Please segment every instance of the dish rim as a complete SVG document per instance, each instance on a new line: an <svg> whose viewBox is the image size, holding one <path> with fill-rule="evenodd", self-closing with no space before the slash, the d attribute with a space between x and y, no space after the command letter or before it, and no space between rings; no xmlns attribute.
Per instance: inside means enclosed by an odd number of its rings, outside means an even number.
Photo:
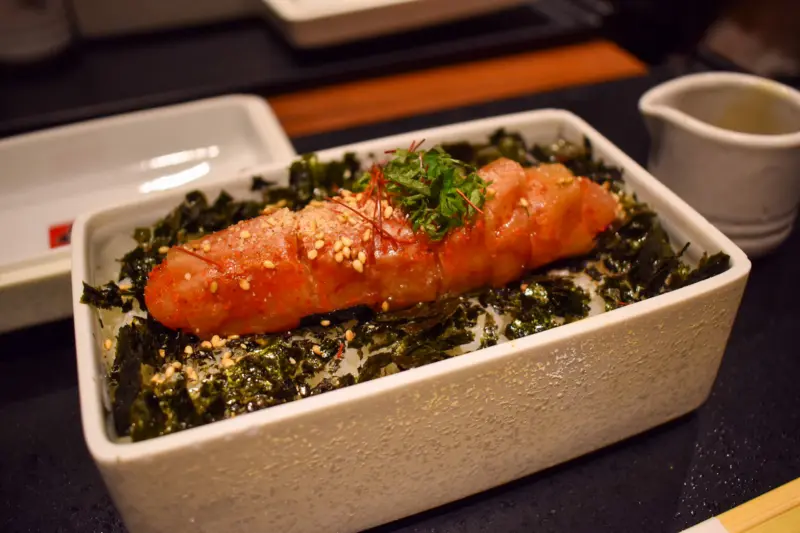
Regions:
<svg viewBox="0 0 800 533"><path fill-rule="evenodd" d="M91 277L88 258L92 243L93 220L135 203L128 201L83 214L76 220L73 232L73 302L81 411L84 435L91 454L100 463L132 462L146 457L150 458L219 439L229 439L256 429L261 429L319 410L336 409L381 394L515 356L535 348L545 348L572 338L593 333L607 326L620 323L640 315L683 304L696 297L710 293L748 276L752 265L744 252L681 199L585 121L572 113L561 109L541 109L468 121L378 138L316 152L321 159L333 157L349 151L367 151L376 145L402 142L407 144L410 137L446 137L462 131L465 137L477 131L492 131L496 126L512 129L519 124L553 119L570 125L584 135L611 160L623 168L626 174L636 174L637 190L645 189L664 206L670 206L675 213L671 220L680 219L703 235L718 249L731 256L731 268L727 271L692 285L611 311L522 338L374 380L261 410L241 416L134 443L113 442L107 432L106 414L97 380L102 380L96 358L98 346L93 333L94 309L79 302L81 283ZM168 199L180 200L184 191L172 189L147 199L147 203L164 202ZM258 170L261 175L286 171L286 165L273 164ZM230 186L240 181L242 176L214 181L215 186Z"/></svg>
<svg viewBox="0 0 800 533"><path fill-rule="evenodd" d="M759 88L775 94L777 99L783 100L800 111L800 91L786 84L767 78L745 73L712 71L690 74L669 80L647 90L639 99L638 106L640 112L646 115L665 118L671 123L682 126L709 140L752 148L783 149L800 147L800 129L794 132L777 134L766 134L746 133L713 125L686 113L660 103L663 98L684 91L719 87L721 85L740 88Z"/></svg>
<svg viewBox="0 0 800 533"><path fill-rule="evenodd" d="M251 94L235 93L107 116L8 137L0 140L0 150L21 145L65 137L84 132L101 131L108 127L148 121L153 118L185 115L215 107L240 107L245 110L260 141L270 144L270 152L274 152L276 162L296 152L267 100ZM68 274L70 270L73 242L69 245L47 251L0 267L0 291L28 283L34 284L40 281ZM238 179L241 175L237 174L233 177L210 179L208 183L223 179ZM80 215L73 220L73 231L78 219ZM245 174L253 172L249 169ZM182 186L175 189L183 190Z"/></svg>

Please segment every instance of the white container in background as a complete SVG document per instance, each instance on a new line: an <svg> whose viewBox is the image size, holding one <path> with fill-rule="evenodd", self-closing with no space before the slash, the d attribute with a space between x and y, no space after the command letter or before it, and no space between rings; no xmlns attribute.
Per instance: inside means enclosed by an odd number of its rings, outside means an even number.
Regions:
<svg viewBox="0 0 800 533"><path fill-rule="evenodd" d="M543 110L496 117L409 133L319 152L321 160L339 159L348 151L363 157L425 139L429 146L443 141L483 141L500 126L519 133L529 142L551 142L560 136L579 143L586 135L600 158L623 169L628 188L653 207L676 245L691 241L688 256L696 261L703 251L730 254L731 269L694 285L541 333L371 381L174 434L136 443L119 443L111 433L104 402L103 341L95 310L79 303L82 282L106 283L116 270L115 258L135 245L130 233L137 225L153 223L182 200L183 192L165 192L149 198L122 202L80 217L75 225L73 251L73 296L82 422L87 445L131 533L182 531L221 533L248 531L300 533L315 531L355 532L438 506L533 473L624 439L692 411L706 400L716 376L751 267L746 255L710 223L582 120L563 110ZM200 186L212 196L222 188L237 196L248 194L250 180L241 177ZM287 182L286 168L274 164L258 172L268 180Z"/></svg>
<svg viewBox="0 0 800 533"><path fill-rule="evenodd" d="M275 25L293 45L303 48L311 48L335 45L347 42L430 26L474 16L482 15L530 2L529 0L318 0L258 0L266 9L265 13Z"/></svg>
<svg viewBox="0 0 800 533"><path fill-rule="evenodd" d="M793 231L800 203L800 91L769 79L738 73L710 72L681 76L651 89L641 97L639 105L651 134L649 171L712 222L752 258L774 251Z"/></svg>
<svg viewBox="0 0 800 533"><path fill-rule="evenodd" d="M139 202L161 190L190 188L221 177L229 177L272 162L289 163L296 153L265 99L254 96L234 95L213 98L88 121L0 140L0 181L3 193L0 197L0 239L4 244L0 253L0 333L69 316L72 311L69 274L70 266L69 240L71 224L80 213L123 201Z"/></svg>
<svg viewBox="0 0 800 533"><path fill-rule="evenodd" d="M64 0L0 0L0 63L26 63L40 60L57 54L67 47L72 40L71 26Z"/></svg>

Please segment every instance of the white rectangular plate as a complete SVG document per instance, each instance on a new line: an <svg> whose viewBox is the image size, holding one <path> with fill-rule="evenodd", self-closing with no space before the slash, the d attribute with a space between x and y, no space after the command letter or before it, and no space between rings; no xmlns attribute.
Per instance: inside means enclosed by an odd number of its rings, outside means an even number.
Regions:
<svg viewBox="0 0 800 533"><path fill-rule="evenodd" d="M0 258L0 332L69 316L71 307L68 273L70 265L69 246L53 247L50 240L60 234L68 236L69 226L79 213L122 201L139 201L156 191L194 186L203 182L236 175L258 166L279 161L287 163L296 153L267 103L256 96L233 95L108 117L13 137L0 141L0 166L3 172L3 194L0 198L0 239L5 243Z"/></svg>
<svg viewBox="0 0 800 533"><path fill-rule="evenodd" d="M426 145L455 140L483 141L500 126L521 133L528 142L550 142L561 136L576 142L588 136L599 159L624 168L626 184L654 207L676 243L691 241L695 260L703 251L729 253L733 265L727 272L682 289L528 337L364 383L167 436L136 443L118 443L109 435L103 401L102 339L94 310L79 304L81 282L100 283L108 281L109 263L118 251L134 245L129 233L138 224L154 221L182 200L182 194L168 192L136 205L121 205L81 217L75 225L73 285L81 409L86 441L130 530L135 533L191 529L205 532L256 531L307 532L321 528L339 532L357 531L429 509L552 466L648 429L693 410L706 400L716 375L750 269L748 258L715 228L580 118L561 110L541 110L463 123L390 137L320 152L321 159L340 158L348 150L364 157L426 138ZM223 186L235 194L247 192L249 180L236 179L202 188L213 195ZM259 171L268 180L286 179L286 169L273 166Z"/></svg>
<svg viewBox="0 0 800 533"><path fill-rule="evenodd" d="M526 0L362 0L259 0L264 2L266 12L275 24L294 45L309 48L325 46L438 24L472 16L481 15L526 3Z"/></svg>

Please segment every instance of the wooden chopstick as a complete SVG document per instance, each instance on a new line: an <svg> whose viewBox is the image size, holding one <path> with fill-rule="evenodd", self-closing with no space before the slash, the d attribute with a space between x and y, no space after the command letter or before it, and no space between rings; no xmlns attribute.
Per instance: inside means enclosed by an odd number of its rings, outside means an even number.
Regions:
<svg viewBox="0 0 800 533"><path fill-rule="evenodd" d="M747 502L720 515L717 518L729 533L800 533L800 477L765 494Z"/></svg>

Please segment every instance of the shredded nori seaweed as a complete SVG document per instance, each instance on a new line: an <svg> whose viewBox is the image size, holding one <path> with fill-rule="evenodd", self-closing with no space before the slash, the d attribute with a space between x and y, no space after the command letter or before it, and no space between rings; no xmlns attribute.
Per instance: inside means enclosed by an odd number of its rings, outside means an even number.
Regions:
<svg viewBox="0 0 800 533"><path fill-rule="evenodd" d="M527 146L520 135L500 129L484 144L456 143L441 145L451 156L479 167L504 156L527 166L557 162L619 194L627 216L599 236L595 250L587 256L566 260L502 288L486 289L432 303L421 303L411 308L376 314L363 306L305 318L300 328L288 333L224 339L212 347L193 336L172 331L150 318L135 318L118 331L116 355L109 377L116 434L140 441L340 388L460 355L465 345L475 341L482 348L550 329L588 316L590 296L568 277L545 274L554 267L587 274L598 282L597 290L610 310L695 283L729 269L729 256L720 253L702 258L697 268L691 268L681 258L688 245L675 252L654 211L625 192L622 171L595 159L590 142L579 144L559 140L550 145ZM303 155L289 167L290 187L280 187L254 176L252 188L262 199L239 201L224 192L211 204L201 192L188 193L183 203L152 227L136 229L134 237L139 245L121 259L120 280L129 279L132 287L123 289L113 282L97 288L85 285L82 301L97 308L130 310L133 297L144 310L143 292L150 270L164 258L158 248L176 245L258 215L266 205L276 204L299 210L313 200L322 200L341 188L350 189L363 173L361 162L351 153L339 162L323 163L313 154ZM346 328L356 334L346 347L357 350L361 360L357 374L338 375ZM322 319L332 321L328 328L318 326ZM168 379L163 371L171 366L174 370Z"/></svg>
<svg viewBox="0 0 800 533"><path fill-rule="evenodd" d="M81 298L81 303L87 304L96 308L105 309L113 309L118 308L125 312L130 311L133 307L133 303L130 298L126 299L122 297L131 294L126 291L122 290L119 285L112 281L103 286L95 287L89 285L83 282L83 292Z"/></svg>

